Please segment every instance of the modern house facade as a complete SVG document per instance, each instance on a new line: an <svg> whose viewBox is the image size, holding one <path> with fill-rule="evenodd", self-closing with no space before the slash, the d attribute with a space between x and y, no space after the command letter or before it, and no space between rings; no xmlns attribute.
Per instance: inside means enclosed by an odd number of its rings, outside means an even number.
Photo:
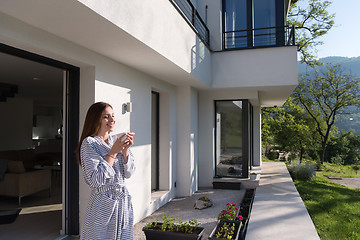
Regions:
<svg viewBox="0 0 360 240"><path fill-rule="evenodd" d="M34 129L35 103L50 101L54 95L59 95L56 100L61 109L61 152L63 203L62 233L76 235L87 204L89 190L82 177L76 162L74 153L87 109L94 102L105 101L113 106L117 121L115 134L129 130L135 132L135 142L132 150L136 161L137 173L126 183L133 199L135 223L139 221L176 197L193 195L199 188L212 187L215 179L228 178L232 179L247 178L251 167L261 165L261 107L267 106L282 105L297 85L297 50L292 29L285 26L290 0L164 0L145 1L141 0L124 1L68 0L64 1L46 0L3 0L0 4L0 54L2 64L9 63L9 56L47 66L56 72L52 77L57 79L61 90L58 94L47 91L45 98L37 99L40 93L26 94L26 84L20 85L16 95L0 103L1 114L12 115L13 111L20 112L21 121L31 122L25 130L13 131L14 139L28 137L25 141L7 141L0 150L9 150L34 148ZM15 71L24 71L15 64L6 68ZM8 79L3 84L15 84L15 80ZM26 111L18 110L26 106Z"/></svg>

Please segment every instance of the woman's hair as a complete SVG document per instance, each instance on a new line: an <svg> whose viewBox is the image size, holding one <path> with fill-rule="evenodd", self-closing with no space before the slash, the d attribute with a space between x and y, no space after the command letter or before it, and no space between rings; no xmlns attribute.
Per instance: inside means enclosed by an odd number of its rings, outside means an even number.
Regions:
<svg viewBox="0 0 360 240"><path fill-rule="evenodd" d="M82 133L80 139L79 143L76 149L76 154L79 165L80 163L80 153L81 145L84 139L89 136L93 136L96 135L100 128L102 118L102 114L104 110L108 107L112 108L113 107L109 104L104 102L97 102L93 104L92 104L88 110L85 120Z"/></svg>

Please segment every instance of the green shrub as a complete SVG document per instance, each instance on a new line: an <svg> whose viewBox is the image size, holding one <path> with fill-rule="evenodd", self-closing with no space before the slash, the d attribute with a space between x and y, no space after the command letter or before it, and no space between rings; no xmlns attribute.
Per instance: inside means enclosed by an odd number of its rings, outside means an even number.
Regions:
<svg viewBox="0 0 360 240"><path fill-rule="evenodd" d="M305 164L301 164L297 162L294 162L288 165L288 169L293 179L300 180L312 180L316 173L316 164L311 162L306 162Z"/></svg>
<svg viewBox="0 0 360 240"><path fill-rule="evenodd" d="M358 165L354 165L353 167L352 165L353 170L355 170L357 176L357 171L360 169Z"/></svg>
<svg viewBox="0 0 360 240"><path fill-rule="evenodd" d="M316 160L316 171L321 171L323 169L323 165L321 163L319 159L317 162Z"/></svg>
<svg viewBox="0 0 360 240"><path fill-rule="evenodd" d="M266 154L266 157L270 160L274 160L279 158L279 152L274 151L270 151L270 152Z"/></svg>

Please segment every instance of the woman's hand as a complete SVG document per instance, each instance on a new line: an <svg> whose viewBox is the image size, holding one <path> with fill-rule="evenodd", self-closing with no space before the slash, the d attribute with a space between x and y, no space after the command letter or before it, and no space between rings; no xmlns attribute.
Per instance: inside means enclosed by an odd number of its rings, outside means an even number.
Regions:
<svg viewBox="0 0 360 240"><path fill-rule="evenodd" d="M126 164L128 160L129 150L128 152L129 147L133 145L134 137L135 133L133 132L129 132L125 134L127 136L124 141L125 141L125 145L122 151L123 157L124 155L125 162Z"/></svg>
<svg viewBox="0 0 360 240"><path fill-rule="evenodd" d="M108 154L114 158L115 158L118 153L121 151L125 160L125 162L126 164L128 160L129 150L128 152L129 147L133 145L133 141L135 133L131 132L129 132L120 137L116 140Z"/></svg>

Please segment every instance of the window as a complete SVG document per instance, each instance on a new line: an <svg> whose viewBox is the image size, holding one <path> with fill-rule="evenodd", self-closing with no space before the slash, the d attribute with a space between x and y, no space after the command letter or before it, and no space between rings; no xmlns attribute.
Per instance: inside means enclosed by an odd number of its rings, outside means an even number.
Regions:
<svg viewBox="0 0 360 240"><path fill-rule="evenodd" d="M215 131L216 135L215 140L215 173L216 177L224 177L247 178L250 159L252 155L251 153L252 145L251 137L252 135L252 124L250 124L252 117L250 117L252 113L251 106L247 100L217 100L215 103Z"/></svg>
<svg viewBox="0 0 360 240"><path fill-rule="evenodd" d="M284 45L284 37L285 31L284 26L285 22L284 17L284 0L223 0L223 49L231 49L248 48L281 45Z"/></svg>

